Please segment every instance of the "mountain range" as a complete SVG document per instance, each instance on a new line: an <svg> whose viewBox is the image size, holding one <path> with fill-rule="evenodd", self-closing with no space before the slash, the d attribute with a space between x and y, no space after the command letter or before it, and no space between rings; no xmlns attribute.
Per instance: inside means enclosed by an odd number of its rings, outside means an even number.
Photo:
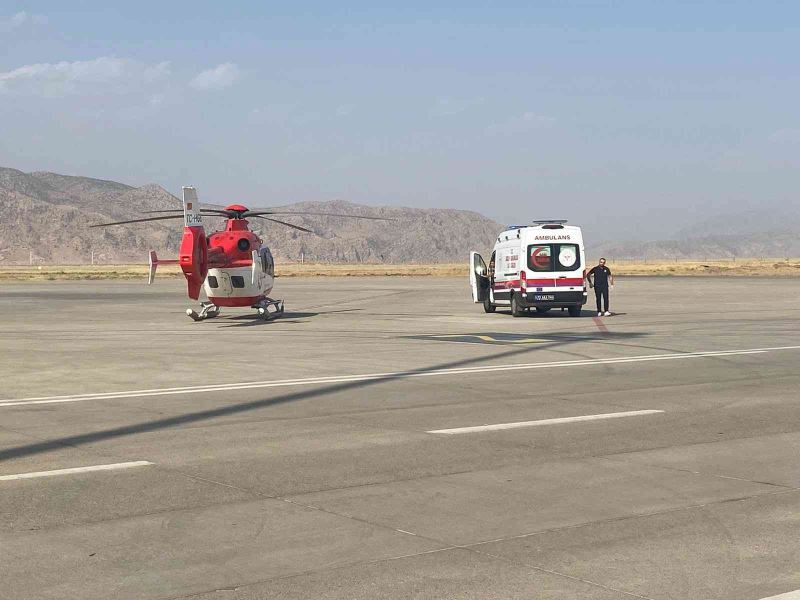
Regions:
<svg viewBox="0 0 800 600"><path fill-rule="evenodd" d="M180 199L156 184L135 187L112 181L44 172L27 173L14 169L0 167L0 265L38 263L65 264L145 262L150 248L165 257L176 254L182 235L181 220L161 221L93 229L90 224L139 218L145 211L181 208ZM340 213L386 218L390 221L361 220L327 216L289 215L279 218L314 231L313 235L264 221L254 221L250 224L266 241L279 261L397 263L454 263L466 261L471 249L487 252L504 226L478 213L464 210L366 206L341 200L322 202L304 202L280 206L275 210ZM587 230L588 254L612 258L697 259L763 257L768 258L799 257L800 251L800 203L721 215L697 222L660 241L615 241L593 244ZM207 229L221 228L221 219L207 219Z"/></svg>
<svg viewBox="0 0 800 600"><path fill-rule="evenodd" d="M591 247L592 253L610 258L684 259L691 260L746 258L795 258L800 256L800 202L782 207L768 207L720 215L694 223L678 231L668 239L655 241L607 242Z"/></svg>
<svg viewBox="0 0 800 600"><path fill-rule="evenodd" d="M182 235L181 221L160 221L92 229L87 225L143 217L145 211L181 208L179 199L156 184L134 187L111 181L41 172L25 173L15 169L0 167L0 264L26 264L30 261L54 264L95 263L133 263L145 261L150 248L165 257L176 254ZM475 212L463 210L365 206L340 200L325 202L305 202L281 206L275 210L340 213L392 219L387 221L365 220L325 216L294 215L277 218L311 229L315 234L307 234L278 224L254 220L251 225L267 243L278 260L318 262L443 263L466 261L470 250L491 248L501 225ZM222 227L221 219L207 219L207 230Z"/></svg>

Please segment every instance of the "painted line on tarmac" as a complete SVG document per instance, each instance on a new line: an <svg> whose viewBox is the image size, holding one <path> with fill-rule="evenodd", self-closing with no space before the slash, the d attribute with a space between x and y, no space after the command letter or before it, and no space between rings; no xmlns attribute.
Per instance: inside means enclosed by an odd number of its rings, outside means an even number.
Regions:
<svg viewBox="0 0 800 600"><path fill-rule="evenodd" d="M125 469L143 466L148 466L154 464L148 461L135 461L129 462L70 468L35 472L24 473L0 476L0 481L7 481L29 479L73 474L100 471L107 471Z"/></svg>
<svg viewBox="0 0 800 600"><path fill-rule="evenodd" d="M778 347L720 351L674 353L620 357L604 359L590 359L536 363L531 363L406 371L279 380L197 386L149 389L59 396L35 397L0 401L0 407L27 406L48 404L156 396L177 395L270 388L380 380L396 380L413 378L524 370L635 363L674 360L682 360L757 354L785 350L799 350L800 346Z"/></svg>
<svg viewBox="0 0 800 600"><path fill-rule="evenodd" d="M558 418L519 422L463 427L459 428L445 429L427 431L427 433L436 434L446 434L450 435L502 430L560 424L587 421L614 419L626 417L658 414L662 414L666 411L660 410L638 410L636 411L629 411Z"/></svg>
<svg viewBox="0 0 800 600"><path fill-rule="evenodd" d="M800 590L796 590L789 592L773 596L766 597L759 600L800 600Z"/></svg>

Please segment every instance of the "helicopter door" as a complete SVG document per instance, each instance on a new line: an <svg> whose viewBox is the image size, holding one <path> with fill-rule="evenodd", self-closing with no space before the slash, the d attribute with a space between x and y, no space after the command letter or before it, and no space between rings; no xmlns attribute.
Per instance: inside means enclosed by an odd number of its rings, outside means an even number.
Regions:
<svg viewBox="0 0 800 600"><path fill-rule="evenodd" d="M488 297L490 284L490 280L488 276L488 271L485 262L480 254L474 251L470 253L470 282L472 290L473 303L481 303Z"/></svg>
<svg viewBox="0 0 800 600"><path fill-rule="evenodd" d="M220 269L217 276L219 289L218 294L228 298L232 292L232 288L230 276L228 273L221 269Z"/></svg>

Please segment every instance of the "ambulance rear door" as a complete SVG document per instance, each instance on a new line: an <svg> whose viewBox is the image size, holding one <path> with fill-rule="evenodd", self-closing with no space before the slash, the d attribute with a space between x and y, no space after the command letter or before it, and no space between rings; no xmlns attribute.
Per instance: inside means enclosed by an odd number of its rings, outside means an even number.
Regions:
<svg viewBox="0 0 800 600"><path fill-rule="evenodd" d="M473 303L482 303L488 296L489 292L490 280L488 276L488 270L484 260L479 253L472 251L470 254L470 283L472 291Z"/></svg>
<svg viewBox="0 0 800 600"><path fill-rule="evenodd" d="M557 288L561 291L583 291L584 287L584 267L585 257L582 244L580 238L576 240L564 242L554 245L554 265L556 269L556 278L555 283Z"/></svg>
<svg viewBox="0 0 800 600"><path fill-rule="evenodd" d="M581 240L564 239L565 235L558 239L541 239L533 241L526 247L527 263L527 300L528 304L547 303L562 303L583 302L583 268L584 256Z"/></svg>
<svg viewBox="0 0 800 600"><path fill-rule="evenodd" d="M516 230L496 245L496 255L493 296L495 304L502 306L510 305L511 294L520 289L520 271L524 262L524 248L518 236L520 231Z"/></svg>

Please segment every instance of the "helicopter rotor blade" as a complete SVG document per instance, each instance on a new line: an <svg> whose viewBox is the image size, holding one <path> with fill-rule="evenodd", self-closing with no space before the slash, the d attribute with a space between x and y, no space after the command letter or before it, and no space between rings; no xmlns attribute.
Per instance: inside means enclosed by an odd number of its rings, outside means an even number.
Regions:
<svg viewBox="0 0 800 600"><path fill-rule="evenodd" d="M183 213L178 215L171 215L138 219L107 223L89 225L90 228L103 227L125 224L134 223L154 221L174 219L183 219Z"/></svg>
<svg viewBox="0 0 800 600"><path fill-rule="evenodd" d="M254 216L257 218L273 222L290 227L291 228L316 235L319 235L313 231L303 227L286 222L280 220L267 217L259 215L247 215L250 216Z"/></svg>
<svg viewBox="0 0 800 600"><path fill-rule="evenodd" d="M232 212L219 209L215 209L201 208L200 211L201 213L210 214L214 214L224 216L229 216ZM163 210L143 211L142 215L143 214L175 213L183 213L183 209L169 209L167 210Z"/></svg>
<svg viewBox="0 0 800 600"><path fill-rule="evenodd" d="M392 218L367 216L347 214L320 212L290 211L273 210L265 210L261 211L249 211L243 214L244 219L251 216L270 215L295 215L318 216L327 216L349 218L372 220L393 221L397 219Z"/></svg>

